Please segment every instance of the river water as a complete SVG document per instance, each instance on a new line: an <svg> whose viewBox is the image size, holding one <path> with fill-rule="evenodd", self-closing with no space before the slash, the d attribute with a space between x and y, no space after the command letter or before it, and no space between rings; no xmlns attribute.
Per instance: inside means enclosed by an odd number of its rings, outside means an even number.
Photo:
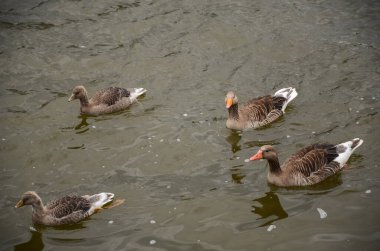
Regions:
<svg viewBox="0 0 380 251"><path fill-rule="evenodd" d="M379 157L380 42L380 5L378 1L325 1L209 0L86 1L32 0L24 1L4 0L0 2L0 161L0 217L1 221L0 250L298 250L306 248L313 250L380 250L380 176ZM350 168L314 187L298 189L280 188L268 184L266 180L267 165L265 161L252 163L245 162L262 144L275 144L281 161L304 145L319 142L341 143L356 137L364 138L364 143L349 160ZM36 190L45 202L67 194L90 194L104 191L115 193L117 199L126 199L122 205L102 211L77 225L56 228L34 226L31 220L31 208L13 208L22 193L29 190ZM284 117L271 125L259 130L240 132L227 129L224 97L227 90L235 90L242 102L257 96L274 93L278 89L289 86L295 87L299 95L289 106ZM79 102L67 102L72 88L79 83L86 86L91 97L97 90L108 86L145 87L149 92L126 112L96 117L79 116Z"/></svg>

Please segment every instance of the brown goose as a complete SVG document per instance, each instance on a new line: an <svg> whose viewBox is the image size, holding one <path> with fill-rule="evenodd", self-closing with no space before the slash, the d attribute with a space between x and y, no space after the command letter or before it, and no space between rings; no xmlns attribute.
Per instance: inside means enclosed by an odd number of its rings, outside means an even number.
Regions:
<svg viewBox="0 0 380 251"><path fill-rule="evenodd" d="M298 95L295 88L289 87L278 90L273 96L269 95L256 98L249 101L239 109L238 104L238 99L236 95L233 91L229 91L226 96L225 100L228 113L228 118L226 124L227 128L238 130L244 130L252 128L258 128L266 125L276 120L285 113L285 109L290 101L291 101Z"/></svg>
<svg viewBox="0 0 380 251"><path fill-rule="evenodd" d="M109 87L96 92L94 96L90 100L84 86L77 86L73 89L72 94L68 100L69 102L75 99L79 99L81 106L80 110L82 114L95 115L105 114L110 113L117 112L125 109L133 103L137 101L137 97L145 93L147 90L143 88L133 88L127 89L116 87Z"/></svg>
<svg viewBox="0 0 380 251"><path fill-rule="evenodd" d="M269 164L269 169L267 177L268 182L280 186L304 186L316 184L324 180L328 177L339 171L345 166L351 154L363 143L363 139L356 138L350 141L336 145L328 144L315 144L305 147L292 155L280 166L276 151L273 147L268 145L262 146L256 154L249 159L251 160L266 159Z"/></svg>
<svg viewBox="0 0 380 251"><path fill-rule="evenodd" d="M53 201L45 205L42 202L41 198L33 191L28 191L23 194L20 200L15 207L18 208L26 205L30 205L33 207L32 220L34 223L48 226L55 226L76 223L86 218L94 213L105 205L113 200L115 194L109 193L101 193L89 196L89 195L80 196L74 195L68 195L62 198Z"/></svg>

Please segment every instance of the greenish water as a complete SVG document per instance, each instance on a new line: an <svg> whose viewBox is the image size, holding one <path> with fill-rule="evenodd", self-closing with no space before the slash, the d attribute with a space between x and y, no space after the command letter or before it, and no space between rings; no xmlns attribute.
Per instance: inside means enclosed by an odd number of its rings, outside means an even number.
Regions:
<svg viewBox="0 0 380 251"><path fill-rule="evenodd" d="M380 245L379 199L380 195L379 140L380 59L379 54L380 6L378 1L253 1L249 0L179 1L174 0L140 1L31 1L1 1L0 6L0 164L0 213L1 225L0 250L297 250L305 248L313 250L378 250ZM245 162L263 144L275 144L281 160L305 145L317 142L341 143L356 137L364 138L364 143L348 161L351 168L314 187L298 189L277 188L266 183L266 162L249 163ZM55 228L33 227L30 208L13 208L22 193L29 190L36 190L45 202L70 193L87 194L105 191L115 193L117 199L126 199L124 204L98 213L77 225ZM289 86L295 87L300 95L289 105L284 117L266 128L240 133L225 128L226 112L223 98L228 90L236 90L241 102ZM91 96L97 90L108 86L143 87L149 90L139 103L122 113L96 117L79 117L79 102L66 102L72 88L79 84L85 85ZM328 215L321 219L317 208L323 209Z"/></svg>

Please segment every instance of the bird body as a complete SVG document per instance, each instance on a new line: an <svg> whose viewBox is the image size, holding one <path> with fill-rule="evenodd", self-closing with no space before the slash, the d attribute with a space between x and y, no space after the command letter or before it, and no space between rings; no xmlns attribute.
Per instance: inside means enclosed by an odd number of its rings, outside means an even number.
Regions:
<svg viewBox="0 0 380 251"><path fill-rule="evenodd" d="M76 223L86 218L94 213L113 200L115 194L109 193L101 193L89 196L89 195L80 196L76 195L68 195L56 200L50 202L44 205L41 199L35 191L28 191L22 195L20 200L15 207L18 208L27 205L31 205L33 209L32 216L32 220L34 223L48 226L53 226Z"/></svg>
<svg viewBox="0 0 380 251"><path fill-rule="evenodd" d="M276 152L273 147L268 145L262 146L256 154L249 159L251 160L266 159L269 164L269 169L267 177L268 182L280 186L304 186L316 184L324 180L328 177L341 170L346 166L346 163L353 152L363 143L363 139L355 138L355 139L337 145L329 144L314 144L303 148L291 156L280 166Z"/></svg>
<svg viewBox="0 0 380 251"><path fill-rule="evenodd" d="M87 92L84 86L76 86L73 90L71 95L68 101L71 101L75 99L79 99L81 106L80 110L82 114L93 115L98 115L111 113L121 111L129 107L132 103L136 102L138 97L146 92L147 90L143 88L128 88L128 89L117 87L110 87L97 91L93 97L89 99Z"/></svg>
<svg viewBox="0 0 380 251"><path fill-rule="evenodd" d="M228 111L228 118L226 122L227 128L238 130L244 130L252 128L258 128L269 124L276 120L283 115L288 104L291 101L298 95L295 88L289 87L278 90L273 96L269 95L256 98L249 101L244 105L239 108L238 103L238 99L234 92L230 91L226 94L226 107Z"/></svg>

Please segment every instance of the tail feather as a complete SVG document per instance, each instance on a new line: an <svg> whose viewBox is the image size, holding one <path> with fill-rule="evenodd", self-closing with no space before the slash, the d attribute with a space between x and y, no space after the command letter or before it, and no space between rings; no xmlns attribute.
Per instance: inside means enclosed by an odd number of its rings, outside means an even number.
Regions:
<svg viewBox="0 0 380 251"><path fill-rule="evenodd" d="M114 197L114 195L115 194L111 193L101 192L103 193L96 194L89 197L88 199L93 207L96 209L100 209L101 208L105 205L112 201Z"/></svg>
<svg viewBox="0 0 380 251"><path fill-rule="evenodd" d="M339 163L342 168L346 162L347 162L349 158L356 149L364 142L363 140L359 138L355 138L355 139L336 145L338 156L333 160Z"/></svg>
<svg viewBox="0 0 380 251"><path fill-rule="evenodd" d="M277 91L274 95L274 97L282 97L286 99L283 105L281 110L284 112L288 104L289 103L296 97L297 97L298 94L295 88L291 87L287 87L289 88L284 88Z"/></svg>
<svg viewBox="0 0 380 251"><path fill-rule="evenodd" d="M133 88L131 89L130 90L130 98L133 99L138 99L136 98L142 95L148 91L144 88Z"/></svg>
<svg viewBox="0 0 380 251"><path fill-rule="evenodd" d="M351 148L354 150L360 146L364 141L363 140L359 138L356 138L352 140L352 144Z"/></svg>

